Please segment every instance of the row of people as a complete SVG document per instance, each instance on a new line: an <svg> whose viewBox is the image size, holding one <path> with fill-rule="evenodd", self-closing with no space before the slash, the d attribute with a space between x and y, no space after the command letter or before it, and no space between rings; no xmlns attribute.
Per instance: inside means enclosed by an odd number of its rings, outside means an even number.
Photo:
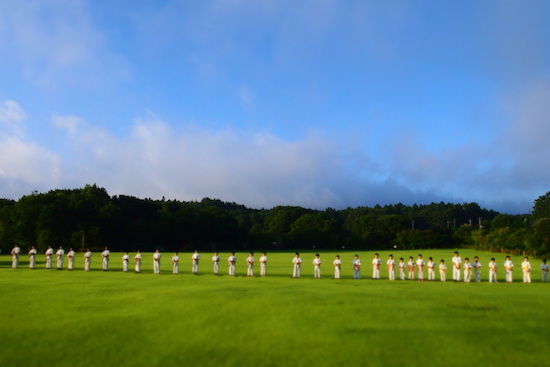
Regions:
<svg viewBox="0 0 550 367"><path fill-rule="evenodd" d="M428 273L428 281L436 280L436 264L431 256L426 263L420 253L415 261L411 255L407 263L401 257L398 263L391 254L386 262L390 280L396 280L396 270L398 270L400 280L414 280L416 275L419 281L424 281L425 269ZM468 257L463 260L456 251L452 259L453 281L461 281L461 269L463 272L464 282L470 282L473 274L475 282L480 282L482 265L477 255L471 263ZM521 264L524 283L531 283L531 265L527 256ZM298 251L293 259L293 278L301 278L302 260ZM380 279L380 269L383 263L377 252L372 261L373 270L372 279ZM488 265L489 271L489 282L497 282L498 265L493 257ZM514 265L509 255L504 262L507 282L512 283ZM361 279L361 270L362 262L356 254L353 261L353 279ZM246 260L247 268L247 276L254 276L255 253L251 252ZM314 278L320 278L322 261L318 253L313 260ZM196 249L192 256L192 274L198 274L199 270L200 253ZM227 259L229 266L229 275L234 277L237 259L233 251ZM105 250L101 254L103 271L108 271L110 254L109 248L105 246ZM445 260L441 258L438 267L440 281L446 281L447 267ZM159 274L162 255L157 249L153 256L154 273ZM333 262L335 279L340 279L342 262L338 254ZM267 276L267 256L264 251L259 260L261 276ZM61 245L55 253L57 260L57 268L62 270L65 252ZM171 258L173 274L179 274L180 255L176 252ZM16 245L12 251L12 267L17 269L19 262L20 248ZM45 253L46 257L46 268L51 270L54 254L53 250L50 245ZM89 271L91 267L92 252L88 249L84 254L84 270ZM139 250L133 259L135 264L134 269L137 273L141 272L142 254ZM33 246L29 252L29 268L35 268L37 249ZM550 268L545 258L541 266L543 282L548 282L548 275ZM219 264L221 259L217 251L212 258L214 274L219 276ZM69 271L74 269L75 253L72 247L67 254ZM130 256L127 251L122 257L123 271L127 272L129 268Z"/></svg>

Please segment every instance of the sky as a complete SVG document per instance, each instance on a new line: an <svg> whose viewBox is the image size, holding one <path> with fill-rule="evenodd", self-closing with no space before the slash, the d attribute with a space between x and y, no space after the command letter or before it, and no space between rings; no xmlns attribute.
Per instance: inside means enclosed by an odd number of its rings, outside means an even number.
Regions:
<svg viewBox="0 0 550 367"><path fill-rule="evenodd" d="M0 197L16 199L34 192L78 188L91 183L105 188L110 195L128 195L144 198L193 201L208 197L258 208L294 205L317 209L397 204L472 203L510 215L532 211L533 201L550 190L550 2L545 0L447 0L443 1L361 0L153 0L149 1L71 0L0 0Z"/></svg>

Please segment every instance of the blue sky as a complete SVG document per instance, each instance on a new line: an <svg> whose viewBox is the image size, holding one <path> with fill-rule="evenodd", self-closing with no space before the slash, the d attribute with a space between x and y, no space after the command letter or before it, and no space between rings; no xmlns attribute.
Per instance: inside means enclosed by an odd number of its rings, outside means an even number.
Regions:
<svg viewBox="0 0 550 367"><path fill-rule="evenodd" d="M27 194L94 183L106 188L111 195L122 194L159 199L199 200L206 197L241 203L254 208L293 205L322 209L393 204L427 204L433 202L477 202L483 207L507 213L528 213L534 200L550 190L550 21L550 2L542 0L448 1L330 1L221 0L213 1L17 1L0 0L0 196L15 199Z"/></svg>

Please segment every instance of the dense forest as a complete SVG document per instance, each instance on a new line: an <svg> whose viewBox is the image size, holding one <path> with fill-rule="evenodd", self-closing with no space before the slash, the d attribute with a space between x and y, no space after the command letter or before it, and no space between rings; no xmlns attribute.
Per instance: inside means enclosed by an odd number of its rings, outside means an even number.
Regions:
<svg viewBox="0 0 550 367"><path fill-rule="evenodd" d="M316 210L295 206L279 206L269 209L253 209L237 204L206 198L201 201L184 202L172 200L151 200L122 195L111 197L104 188L92 184L79 189L63 189L23 196L18 200L0 199L0 246L4 254L17 243L25 249L35 244L40 251L44 251L48 245L97 250L108 245L112 250L149 251L159 248L164 251L181 251L197 249L203 251L303 249L356 249L367 250L392 248L407 249L465 247L493 251L542 255L550 251L550 192L535 200L532 215L508 215L480 208L476 203L457 204L443 203L407 206L402 204L358 208Z"/></svg>

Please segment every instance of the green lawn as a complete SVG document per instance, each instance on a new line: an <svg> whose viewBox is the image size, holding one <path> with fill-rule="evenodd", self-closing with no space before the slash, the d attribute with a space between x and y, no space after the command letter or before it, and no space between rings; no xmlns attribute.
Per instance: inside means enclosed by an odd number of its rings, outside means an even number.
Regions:
<svg viewBox="0 0 550 367"><path fill-rule="evenodd" d="M301 279L291 279L293 253L269 253L268 278L246 277L245 260L248 254L238 253L237 278L227 276L227 253L222 253L221 277L212 276L211 253L203 253L199 276L191 275L191 253L182 253L181 275L171 275L170 254L164 253L161 275L152 274L152 254L144 254L143 273L122 273L121 253L112 253L110 272L101 272L100 253L94 253L91 272L83 272L82 254L78 254L75 271L45 270L43 254L38 259L38 270L28 270L27 255L23 256L19 269L11 269L11 257L0 255L0 366L346 366L462 366L470 364L489 366L549 366L550 362L544 353L547 345L546 329L549 323L550 284L540 283L540 259L532 259L534 284L521 284L520 257L512 257L516 265L515 284L504 283L503 254L478 253L484 266L482 283L388 281L386 265L382 266L382 280L372 281L370 264L374 252L358 252L363 262L363 280L351 280L353 252L339 252L343 261L342 280L333 280L332 262L336 252L322 252L322 279L313 279L313 253L302 253L304 263ZM495 257L499 266L499 284L487 283L487 267L490 257ZM444 259L450 264L453 250L422 250L424 258ZM395 257L417 257L419 250L393 253ZM461 256L473 258L474 252L461 249ZM390 252L380 252L384 265Z"/></svg>

